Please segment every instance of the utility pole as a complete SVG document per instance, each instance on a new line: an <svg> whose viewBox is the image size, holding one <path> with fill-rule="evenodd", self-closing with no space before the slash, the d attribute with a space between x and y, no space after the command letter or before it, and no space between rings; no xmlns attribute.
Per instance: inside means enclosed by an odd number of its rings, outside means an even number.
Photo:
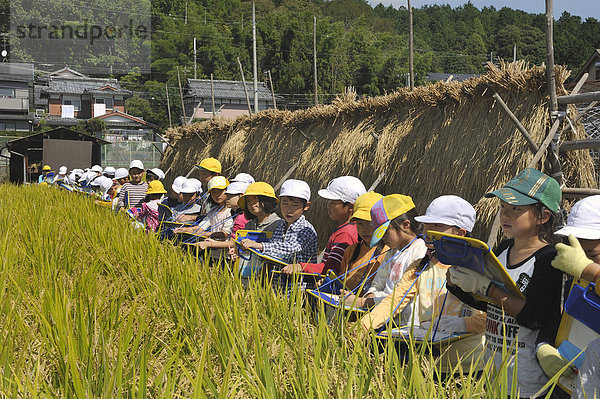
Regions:
<svg viewBox="0 0 600 399"><path fill-rule="evenodd" d="M193 46L194 62L194 79L197 79L197 60L196 62L197 54L197 40L194 36L193 42Z"/></svg>
<svg viewBox="0 0 600 399"><path fill-rule="evenodd" d="M273 84L270 70L267 71L268 74L269 82L271 90L273 103L274 109L277 109L276 101L276 97L275 97Z"/></svg>
<svg viewBox="0 0 600 399"><path fill-rule="evenodd" d="M317 16L313 17L313 58L314 80L314 105L317 106L318 104L318 92L317 69L317 59L316 36L316 17Z"/></svg>
<svg viewBox="0 0 600 399"><path fill-rule="evenodd" d="M413 49L413 16L411 4L411 0L407 0L408 2L409 24L409 88L411 91L414 90L415 83L414 82L414 72Z"/></svg>
<svg viewBox="0 0 600 399"><path fill-rule="evenodd" d="M253 0L252 7L252 21L253 43L253 71L254 79L253 83L254 93L254 113L258 113L259 111L258 95L257 68L257 64L256 41L256 32L255 9L255 3Z"/></svg>
<svg viewBox="0 0 600 399"><path fill-rule="evenodd" d="M186 0L185 9L185 14L184 25L187 25L188 8L188 3Z"/></svg>
<svg viewBox="0 0 600 399"><path fill-rule="evenodd" d="M180 78L179 67L177 66L178 83L179 87L180 96L181 104L183 115L183 124L184 126L187 125L187 120L184 103L182 87Z"/></svg>
<svg viewBox="0 0 600 399"><path fill-rule="evenodd" d="M216 114L215 109L215 102L214 91L213 74L211 73L211 93L212 111L212 117L214 118Z"/></svg>
<svg viewBox="0 0 600 399"><path fill-rule="evenodd" d="M513 62L516 62L517 55L517 51L516 42L513 47Z"/></svg>
<svg viewBox="0 0 600 399"><path fill-rule="evenodd" d="M169 123L169 127L172 128L172 120L171 116L170 103L169 97L168 86L166 82L165 85L166 94L167 106Z"/></svg>
<svg viewBox="0 0 600 399"><path fill-rule="evenodd" d="M247 103L249 114L251 117L252 115L252 109L246 84L243 68L241 63L239 57L237 57L237 61L239 66L242 80L244 88L245 95Z"/></svg>

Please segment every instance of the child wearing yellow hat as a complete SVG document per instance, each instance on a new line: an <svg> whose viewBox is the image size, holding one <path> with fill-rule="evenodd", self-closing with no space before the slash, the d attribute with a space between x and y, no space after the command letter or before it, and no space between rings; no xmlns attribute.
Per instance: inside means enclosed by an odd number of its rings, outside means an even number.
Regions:
<svg viewBox="0 0 600 399"><path fill-rule="evenodd" d="M146 231L156 232L158 228L159 224L158 205L159 203L167 192L162 183L158 180L152 180L148 185L145 200L142 204L140 212L137 213L137 218L140 222L144 223L146 227Z"/></svg>
<svg viewBox="0 0 600 399"><path fill-rule="evenodd" d="M370 244L374 230L371 222L370 208L384 196L375 192L368 192L356 198L351 219L356 225L359 238L358 242L347 247L343 255L340 267L340 271L343 278L342 283L346 290L353 291L360 287L363 281L367 280L362 289L367 290L369 286L370 277L374 275L382 264L389 249L386 245L378 245L372 248ZM360 291L355 293L360 295Z"/></svg>
<svg viewBox="0 0 600 399"><path fill-rule="evenodd" d="M394 290L395 285L400 279L407 268L421 260L425 255L426 250L424 241L416 236L420 225L413 219L416 215L415 206L410 196L396 194L392 194L381 198L375 203L370 211L372 225L375 230L370 241L371 247L375 247L382 241L392 250L387 252L383 262L364 296L358 297L350 293L346 293L346 304L360 307L373 307Z"/></svg>

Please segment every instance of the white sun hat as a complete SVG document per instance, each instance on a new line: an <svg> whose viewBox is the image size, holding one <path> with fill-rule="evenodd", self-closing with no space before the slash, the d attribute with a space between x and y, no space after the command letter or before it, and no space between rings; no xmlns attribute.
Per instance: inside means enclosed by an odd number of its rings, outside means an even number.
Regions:
<svg viewBox="0 0 600 399"><path fill-rule="evenodd" d="M171 187L172 187L172 190L176 193L180 195L183 184L187 179L183 176L179 176L174 179L174 180Z"/></svg>
<svg viewBox="0 0 600 399"><path fill-rule="evenodd" d="M363 183L357 178L353 176L342 176L334 179L329 182L326 188L318 191L318 195L323 198L331 200L340 200L346 203L354 203L359 196L366 193L366 189Z"/></svg>
<svg viewBox="0 0 600 399"><path fill-rule="evenodd" d="M165 178L165 174L161 169L157 168L153 168L149 170L149 171L157 176L159 180L163 180Z"/></svg>
<svg viewBox="0 0 600 399"><path fill-rule="evenodd" d="M284 182L281 187L279 196L281 197L285 196L298 198L306 200L307 202L310 201L311 191L309 185L305 181L293 179L289 179Z"/></svg>
<svg viewBox="0 0 600 399"><path fill-rule="evenodd" d="M125 168L118 168L115 172L114 179L121 179L125 178L129 176L129 171Z"/></svg>
<svg viewBox="0 0 600 399"><path fill-rule="evenodd" d="M582 239L596 240L600 239L600 195L594 195L583 199L574 204L568 217L566 226L557 231L555 234L563 236L568 236L572 234L576 237Z"/></svg>
<svg viewBox="0 0 600 399"><path fill-rule="evenodd" d="M472 232L476 219L476 212L472 205L462 198L454 195L444 195L433 200L427 208L425 215L415 217L415 220L421 223L436 223L463 228L468 232Z"/></svg>
<svg viewBox="0 0 600 399"><path fill-rule="evenodd" d="M129 169L136 168L143 170L145 170L144 167L143 162L139 160L132 160L129 166Z"/></svg>
<svg viewBox="0 0 600 399"><path fill-rule="evenodd" d="M250 184L255 182L255 180L250 174L244 173L239 173L230 181L231 183L236 182L246 182L249 184Z"/></svg>

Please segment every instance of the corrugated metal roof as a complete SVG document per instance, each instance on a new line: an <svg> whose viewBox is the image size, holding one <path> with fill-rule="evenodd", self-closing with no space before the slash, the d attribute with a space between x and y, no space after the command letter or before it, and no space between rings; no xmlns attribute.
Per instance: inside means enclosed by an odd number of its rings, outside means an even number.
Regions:
<svg viewBox="0 0 600 399"><path fill-rule="evenodd" d="M220 99L241 99L245 101L246 98L242 81L218 80L213 80L215 98ZM211 80L188 79L188 91L187 96L201 98L211 98ZM265 82L258 82L258 99L268 101L272 100L271 92ZM246 82L246 86L251 102L254 96L253 89L253 84L250 82Z"/></svg>
<svg viewBox="0 0 600 399"><path fill-rule="evenodd" d="M131 91L122 89L116 79L90 78L81 78L69 77L51 76L48 82L48 88L43 89L43 92L48 93L71 94L102 94L106 93L126 95L131 94ZM106 86L110 86L116 90L99 91L98 89Z"/></svg>

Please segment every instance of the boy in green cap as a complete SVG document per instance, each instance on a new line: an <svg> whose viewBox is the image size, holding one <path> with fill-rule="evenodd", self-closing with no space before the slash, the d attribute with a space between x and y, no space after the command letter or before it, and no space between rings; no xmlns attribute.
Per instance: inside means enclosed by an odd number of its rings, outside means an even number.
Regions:
<svg viewBox="0 0 600 399"><path fill-rule="evenodd" d="M486 197L498 197L500 201L500 220L503 234L510 239L502 241L496 251L501 263L524 295L525 299L509 293L483 275L466 268L453 266L448 272L448 290L468 305L486 312L486 334L487 354L492 357L498 370L506 366L509 391L513 385L513 376L516 376L516 388L519 397L532 397L549 381L536 356L536 348L544 343L554 343L561 316L562 273L550 265L556 254L553 244L554 223L560 204L562 194L558 183L552 178L535 169L527 168L502 188L488 193ZM490 303L476 299L472 294L477 294L488 298ZM503 357L503 347L508 351Z"/></svg>

